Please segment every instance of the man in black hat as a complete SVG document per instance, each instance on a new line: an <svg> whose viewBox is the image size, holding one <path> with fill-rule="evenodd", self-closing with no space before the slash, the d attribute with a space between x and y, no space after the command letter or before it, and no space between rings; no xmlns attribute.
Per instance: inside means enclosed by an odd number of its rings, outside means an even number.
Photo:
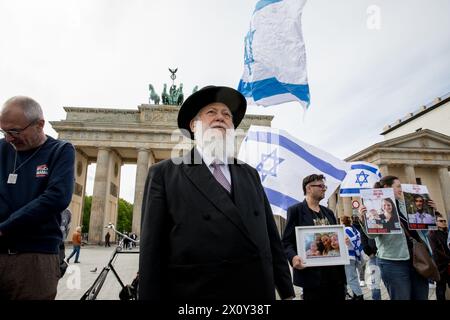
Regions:
<svg viewBox="0 0 450 320"><path fill-rule="evenodd" d="M275 287L281 298L293 297L294 293L289 268L276 227L271 209L256 170L245 163L237 162L229 149L234 141L234 130L245 116L246 100L239 92L231 88L208 86L191 95L182 105L178 115L178 125L184 134L194 140L196 145L186 156L160 162L151 167L146 183L142 211L139 272L140 276L139 299L182 301L212 301L229 300L240 301L247 300L260 301L275 300Z"/></svg>

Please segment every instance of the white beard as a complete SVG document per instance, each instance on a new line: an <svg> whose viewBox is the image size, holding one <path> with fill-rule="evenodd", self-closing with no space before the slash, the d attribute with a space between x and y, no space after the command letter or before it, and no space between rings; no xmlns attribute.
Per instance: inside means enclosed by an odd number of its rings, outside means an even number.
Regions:
<svg viewBox="0 0 450 320"><path fill-rule="evenodd" d="M227 129L224 136L222 130L214 128L208 128L202 129L202 121L197 121L196 125L196 129L194 133L194 138L197 145L201 148L204 155L211 158L216 159L224 163L228 163L228 159L234 158L235 154L235 129Z"/></svg>

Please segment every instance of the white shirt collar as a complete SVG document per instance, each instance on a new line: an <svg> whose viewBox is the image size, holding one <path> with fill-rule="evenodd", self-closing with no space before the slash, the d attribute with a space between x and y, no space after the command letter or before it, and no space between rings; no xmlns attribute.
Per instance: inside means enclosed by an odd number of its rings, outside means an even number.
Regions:
<svg viewBox="0 0 450 320"><path fill-rule="evenodd" d="M228 165L228 161L226 158L225 161L219 160L209 155L210 154L205 154L203 153L203 149L198 145L196 145L196 148L203 160L208 167L211 166L212 163L215 162L220 163L218 164Z"/></svg>

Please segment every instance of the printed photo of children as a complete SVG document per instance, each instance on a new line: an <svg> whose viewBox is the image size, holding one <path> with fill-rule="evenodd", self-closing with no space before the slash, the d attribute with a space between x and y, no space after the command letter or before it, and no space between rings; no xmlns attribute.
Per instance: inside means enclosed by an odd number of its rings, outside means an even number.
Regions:
<svg viewBox="0 0 450 320"><path fill-rule="evenodd" d="M339 257L340 255L338 235L336 232L326 232L322 233L316 232L314 233L309 233L305 234L305 250L307 258L321 258L331 256Z"/></svg>
<svg viewBox="0 0 450 320"><path fill-rule="evenodd" d="M349 264L349 259L348 250L345 241L345 233L343 225L332 225L328 226L308 226L296 227L296 239L298 255L304 260L306 267L341 265Z"/></svg>

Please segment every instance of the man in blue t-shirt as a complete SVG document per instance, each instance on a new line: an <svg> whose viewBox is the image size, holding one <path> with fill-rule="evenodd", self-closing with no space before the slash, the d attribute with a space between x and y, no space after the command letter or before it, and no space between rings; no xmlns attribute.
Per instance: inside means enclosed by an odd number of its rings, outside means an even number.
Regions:
<svg viewBox="0 0 450 320"><path fill-rule="evenodd" d="M28 97L17 96L6 101L0 112L0 128L5 138L0 139L0 271L0 299L31 299L35 300L54 299L56 295L57 285L60 274L58 250L62 240L61 223L61 212L68 207L72 196L74 181L74 163L75 153L74 148L70 143L57 140L45 135L43 130L45 122L40 104Z"/></svg>

